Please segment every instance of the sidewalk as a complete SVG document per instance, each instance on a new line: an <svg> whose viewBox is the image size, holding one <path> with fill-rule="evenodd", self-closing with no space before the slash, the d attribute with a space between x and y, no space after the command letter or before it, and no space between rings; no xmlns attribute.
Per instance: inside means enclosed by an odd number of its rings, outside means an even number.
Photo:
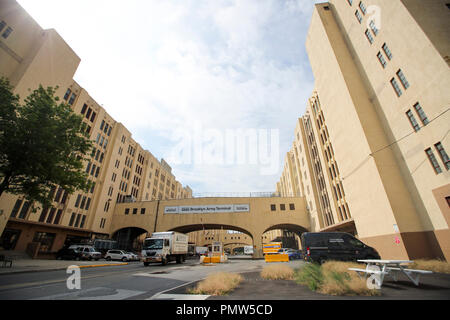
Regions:
<svg viewBox="0 0 450 320"><path fill-rule="evenodd" d="M106 261L102 259L98 261L78 261L56 260L43 260L27 258L13 260L12 267L0 267L0 275L16 273L37 272L60 270L64 270L72 265L76 265L82 268L95 267L110 266L125 265L129 264L116 261Z"/></svg>

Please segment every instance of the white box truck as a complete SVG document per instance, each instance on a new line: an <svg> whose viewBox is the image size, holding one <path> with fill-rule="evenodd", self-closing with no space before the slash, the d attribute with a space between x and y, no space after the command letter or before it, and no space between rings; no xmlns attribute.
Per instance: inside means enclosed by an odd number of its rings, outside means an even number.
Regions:
<svg viewBox="0 0 450 320"><path fill-rule="evenodd" d="M247 255L253 255L253 246L244 246L244 254Z"/></svg>
<svg viewBox="0 0 450 320"><path fill-rule="evenodd" d="M154 232L151 237L145 239L142 251L142 257L141 259L145 266L148 266L152 262L159 262L165 265L171 261L175 261L178 263L184 262L188 253L188 235L171 231L169 232Z"/></svg>

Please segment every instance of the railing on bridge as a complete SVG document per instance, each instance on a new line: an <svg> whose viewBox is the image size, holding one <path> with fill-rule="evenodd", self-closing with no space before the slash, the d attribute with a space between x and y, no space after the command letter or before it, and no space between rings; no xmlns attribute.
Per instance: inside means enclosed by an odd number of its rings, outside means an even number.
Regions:
<svg viewBox="0 0 450 320"><path fill-rule="evenodd" d="M227 198L266 198L287 197L285 198L294 197L299 197L302 195L288 194L282 194L278 192L205 192L201 193L194 193L191 197L187 198L187 197L181 199L204 198L222 198L220 197ZM134 197L126 196L121 199L117 199L117 203L125 203L134 202L138 201ZM178 200L182 198L172 198L164 197L162 198L158 198L151 200L142 200L145 201L168 200Z"/></svg>

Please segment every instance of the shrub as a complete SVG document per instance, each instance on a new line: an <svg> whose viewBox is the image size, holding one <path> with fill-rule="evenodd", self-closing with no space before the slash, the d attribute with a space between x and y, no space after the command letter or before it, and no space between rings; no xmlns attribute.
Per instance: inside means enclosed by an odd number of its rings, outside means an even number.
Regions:
<svg viewBox="0 0 450 320"><path fill-rule="evenodd" d="M428 270L431 271L441 273L445 273L450 274L450 264L447 262L439 260L415 260L414 263L409 266L409 268L414 269Z"/></svg>
<svg viewBox="0 0 450 320"><path fill-rule="evenodd" d="M300 284L308 286L312 291L318 290L321 286L323 282L323 276L322 271L320 265L314 264L307 264L296 272L294 276L296 282Z"/></svg>
<svg viewBox="0 0 450 320"><path fill-rule="evenodd" d="M330 295L361 295L366 296L379 295L381 291L373 289L368 289L365 278L361 279L355 272L347 270L352 267L362 268L360 264L348 262L329 261L321 265L313 264L309 264L296 272L295 280L299 283L308 286L311 290Z"/></svg>
<svg viewBox="0 0 450 320"><path fill-rule="evenodd" d="M220 295L224 295L236 288L243 280L243 278L241 275L237 274L222 272L209 275L206 279L198 283L196 287L188 290L188 293L193 294L197 294Z"/></svg>
<svg viewBox="0 0 450 320"><path fill-rule="evenodd" d="M265 279L272 280L293 280L294 274L294 270L290 267L286 265L282 265L276 264L278 265L270 265L264 268L261 273L261 277Z"/></svg>

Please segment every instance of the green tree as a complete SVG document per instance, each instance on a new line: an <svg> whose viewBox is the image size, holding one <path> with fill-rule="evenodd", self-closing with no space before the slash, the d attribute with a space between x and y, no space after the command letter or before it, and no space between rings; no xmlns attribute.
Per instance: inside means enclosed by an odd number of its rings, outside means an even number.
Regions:
<svg viewBox="0 0 450 320"><path fill-rule="evenodd" d="M86 132L86 127L81 116L75 114L69 105L58 102L59 98L55 94L56 89L49 87L45 89L41 86L30 94L21 105L19 96L13 94L9 81L1 77L0 86L0 196L5 192L18 195L22 195L28 200L47 206L51 205L53 196L52 188L58 185L70 194L77 190L87 191L91 185L86 174L83 169L83 161L92 148L92 144Z"/></svg>

